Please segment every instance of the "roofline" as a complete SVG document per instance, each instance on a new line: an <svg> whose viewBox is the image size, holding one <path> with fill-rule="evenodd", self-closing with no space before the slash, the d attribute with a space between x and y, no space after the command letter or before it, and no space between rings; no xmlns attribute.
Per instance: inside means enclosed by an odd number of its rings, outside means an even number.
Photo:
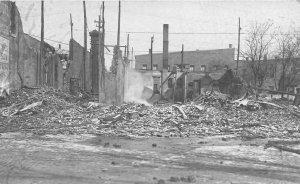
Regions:
<svg viewBox="0 0 300 184"><path fill-rule="evenodd" d="M216 51L225 50L235 50L235 48L227 48L223 49L217 49L203 50L188 51L184 51L184 53L188 53L199 52ZM180 52L182 51L177 51L173 52L168 52L168 54L182 53ZM149 55L149 53L147 54L135 55L135 57L140 56L145 56ZM153 53L153 55L159 55L164 53Z"/></svg>
<svg viewBox="0 0 300 184"><path fill-rule="evenodd" d="M38 42L42 42L36 38L32 36L27 33L22 33L25 35L37 41ZM49 46L54 48L54 49L56 48L47 42L45 40L44 43L46 46L48 43Z"/></svg>
<svg viewBox="0 0 300 184"><path fill-rule="evenodd" d="M269 58L271 59L267 59L267 61L272 61L277 59L274 58ZM300 59L300 56L295 56L297 57L293 57L292 59ZM241 62L246 61L248 61L244 59L238 61L243 61ZM284 58L277 58L279 59L283 59ZM286 58L284 59L289 59L290 58ZM234 61L237 61L235 58ZM265 60L260 60L263 61ZM250 60L249 59L249 61L250 61Z"/></svg>

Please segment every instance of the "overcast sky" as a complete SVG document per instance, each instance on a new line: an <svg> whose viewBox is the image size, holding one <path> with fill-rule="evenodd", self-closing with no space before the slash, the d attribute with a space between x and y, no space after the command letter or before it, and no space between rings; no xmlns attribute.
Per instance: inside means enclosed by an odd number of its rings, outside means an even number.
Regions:
<svg viewBox="0 0 300 184"><path fill-rule="evenodd" d="M128 32L130 35L130 47L133 47L135 55L148 53L150 46L150 38L154 34L154 52L162 52L162 39L163 24L169 24L169 32L178 34L170 34L169 39L169 51L177 51L181 50L181 44L184 44L185 50L196 50L217 49L228 48L228 44L233 44L233 47L237 48L237 34L227 34L229 33L238 33L238 16L241 20L242 32L246 32L250 25L256 22L264 22L269 20L273 21L275 26L285 30L291 27L300 28L300 4L299 0L205 0L186 0L177 1L141 0L137 1L127 0L122 0L121 15L121 45L125 45ZM74 26L74 39L83 45L83 5L82 1L56 1L46 0L44 5L45 7L45 37L46 41L56 47L58 47L58 43L50 41L49 39L61 42L68 44L70 37L70 13L72 14ZM17 1L17 5L21 14L24 32L36 36L40 36L40 1ZM106 37L106 44L111 45L116 44L117 36L118 1L105 1ZM88 28L89 32L97 28L94 21L98 19L101 1L86 1ZM106 51L106 63L110 66L112 52ZM68 45L61 44L63 48L68 50ZM245 34L241 36L241 43L246 36ZM90 41L88 41L88 49L90 46ZM187 33L197 33L195 34L185 34Z"/></svg>

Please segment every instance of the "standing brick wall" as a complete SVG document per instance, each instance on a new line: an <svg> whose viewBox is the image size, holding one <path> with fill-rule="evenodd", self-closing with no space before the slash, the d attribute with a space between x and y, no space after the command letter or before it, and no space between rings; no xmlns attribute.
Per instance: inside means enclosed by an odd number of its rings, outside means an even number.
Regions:
<svg viewBox="0 0 300 184"><path fill-rule="evenodd" d="M66 86L69 86L70 78L78 78L80 81L80 88L83 89L83 46L82 46L77 42L73 39L71 39L70 42L69 47L69 51L70 65L67 72L66 77L66 82L67 82ZM85 91L90 92L91 92L91 84L90 65L90 54L87 50L86 59L86 78L86 87Z"/></svg>

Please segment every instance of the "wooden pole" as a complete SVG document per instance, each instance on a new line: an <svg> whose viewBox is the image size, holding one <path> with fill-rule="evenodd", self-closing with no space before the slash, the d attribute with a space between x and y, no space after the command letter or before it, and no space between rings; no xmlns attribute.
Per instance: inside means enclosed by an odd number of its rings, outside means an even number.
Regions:
<svg viewBox="0 0 300 184"><path fill-rule="evenodd" d="M73 25L72 18L72 14L70 12L70 19L71 33L71 39L73 39Z"/></svg>
<svg viewBox="0 0 300 184"><path fill-rule="evenodd" d="M127 54L127 59L129 62L129 51L130 53L129 48L130 50L129 41L129 33L127 36L127 51L126 56Z"/></svg>
<svg viewBox="0 0 300 184"><path fill-rule="evenodd" d="M119 51L120 41L120 24L121 10L121 1L119 0L119 4L118 19L118 26L117 41L117 45Z"/></svg>
<svg viewBox="0 0 300 184"><path fill-rule="evenodd" d="M184 75L184 90L183 103L186 103L187 95L187 72L186 72L182 75Z"/></svg>
<svg viewBox="0 0 300 184"><path fill-rule="evenodd" d="M120 30L121 12L121 1L119 0L119 4L118 19L118 26L117 43L117 63L118 61L117 69L116 82L116 86L117 90L116 91L116 100L117 104L121 104L123 103L124 95L124 68L125 66L123 64L120 49Z"/></svg>
<svg viewBox="0 0 300 184"><path fill-rule="evenodd" d="M86 90L86 59L87 43L87 27L86 12L86 8L85 1L83 1L84 17L84 41L83 56L83 89Z"/></svg>
<svg viewBox="0 0 300 184"><path fill-rule="evenodd" d="M99 96L98 101L101 103L103 99L102 96L103 98L102 89L102 45L103 45L102 41L101 24L101 14L100 12L98 23L98 34L99 32L98 43L99 43L98 46L98 78L99 76L98 85L98 92ZM100 11L101 13L101 9L100 7Z"/></svg>
<svg viewBox="0 0 300 184"><path fill-rule="evenodd" d="M238 48L237 59L237 63L236 74L238 74L239 61L240 49L240 33L241 29L240 24L240 18L239 16L238 23Z"/></svg>
<svg viewBox="0 0 300 184"><path fill-rule="evenodd" d="M42 0L41 3L41 35L40 50L40 54L39 71L39 84L40 86L43 82L42 78L43 79L42 75L43 77L42 67L44 52L43 53L44 49L44 1Z"/></svg>
<svg viewBox="0 0 300 184"><path fill-rule="evenodd" d="M126 59L127 55L126 57L127 51L127 45L125 45L125 49L124 56Z"/></svg>
<svg viewBox="0 0 300 184"><path fill-rule="evenodd" d="M105 59L104 54L105 38L105 19L104 14L105 16L104 12L105 8L104 0L102 3L102 87L104 90L105 86Z"/></svg>
<svg viewBox="0 0 300 184"><path fill-rule="evenodd" d="M150 58L151 62L150 61L151 65L151 72L153 69L153 46L154 36L152 36L151 39L151 47L150 52L151 50L150 54Z"/></svg>
<svg viewBox="0 0 300 184"><path fill-rule="evenodd" d="M134 59L133 48L132 46L131 57L131 68L136 68L133 66L134 62L133 64Z"/></svg>
<svg viewBox="0 0 300 184"><path fill-rule="evenodd" d="M177 79L177 70L175 74L174 73L174 78L173 91L173 95L172 93L173 97L172 100L174 104L175 102L176 89Z"/></svg>
<svg viewBox="0 0 300 184"><path fill-rule="evenodd" d="M164 81L164 74L168 72L168 49L169 43L168 39L169 33L169 25L167 24L163 24L163 67L161 75L162 81ZM161 87L161 98L163 98L164 86L162 82Z"/></svg>
<svg viewBox="0 0 300 184"><path fill-rule="evenodd" d="M181 71L183 71L183 67L184 59L183 61L184 55L184 45L182 44L181 58Z"/></svg>

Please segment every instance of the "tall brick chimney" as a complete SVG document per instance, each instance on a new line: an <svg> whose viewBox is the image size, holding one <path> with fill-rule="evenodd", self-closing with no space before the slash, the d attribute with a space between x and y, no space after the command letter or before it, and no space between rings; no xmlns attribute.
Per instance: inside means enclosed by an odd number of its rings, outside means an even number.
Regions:
<svg viewBox="0 0 300 184"><path fill-rule="evenodd" d="M91 53L90 57L91 62L90 69L91 73L92 93L97 94L98 94L99 90L99 68L98 64L99 56L98 58L99 50L99 32L95 30L94 30L89 33L91 37Z"/></svg>

